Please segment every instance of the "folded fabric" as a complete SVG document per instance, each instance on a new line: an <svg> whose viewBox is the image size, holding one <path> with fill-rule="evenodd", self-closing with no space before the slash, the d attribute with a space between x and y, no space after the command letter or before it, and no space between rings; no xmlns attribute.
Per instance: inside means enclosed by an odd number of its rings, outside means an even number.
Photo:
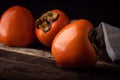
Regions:
<svg viewBox="0 0 120 80"><path fill-rule="evenodd" d="M113 26L104 22L101 22L98 27L98 29L101 29L103 33L105 46L107 54L108 54L108 57L113 61L111 62L115 62L120 63L120 28ZM102 55L103 57L105 56L103 55Z"/></svg>

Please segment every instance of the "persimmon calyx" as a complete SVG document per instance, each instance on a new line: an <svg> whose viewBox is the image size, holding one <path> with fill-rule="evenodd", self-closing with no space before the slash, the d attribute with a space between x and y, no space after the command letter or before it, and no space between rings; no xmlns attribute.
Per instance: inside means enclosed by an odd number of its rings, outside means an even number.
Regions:
<svg viewBox="0 0 120 80"><path fill-rule="evenodd" d="M96 53L97 53L98 57L99 60L103 60L108 62L112 62L111 61L107 53L106 49L106 45L105 45L103 32L101 28L95 27L97 28L95 28L91 31L89 32L88 37L92 45L95 49Z"/></svg>
<svg viewBox="0 0 120 80"><path fill-rule="evenodd" d="M44 32L48 32L50 29L53 22L58 19L59 14L53 11L49 11L45 13L39 18L35 21L36 26L42 30Z"/></svg>
<svg viewBox="0 0 120 80"><path fill-rule="evenodd" d="M104 46L104 42L103 39L104 39L102 35L103 35L103 34L102 30L101 32L99 28L99 31L98 28L94 28L93 30L89 32L88 36L91 43L95 49L98 54L100 49L100 48ZM101 33L101 34L100 35L100 33Z"/></svg>

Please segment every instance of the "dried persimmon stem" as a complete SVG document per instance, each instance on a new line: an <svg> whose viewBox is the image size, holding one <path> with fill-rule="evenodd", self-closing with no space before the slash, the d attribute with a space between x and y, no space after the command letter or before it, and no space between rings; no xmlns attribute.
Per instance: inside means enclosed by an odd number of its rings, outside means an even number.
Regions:
<svg viewBox="0 0 120 80"><path fill-rule="evenodd" d="M98 56L100 60L102 60L106 61L111 62L111 61L108 55L106 50L106 46L104 42L104 38L103 31L99 28L98 27L94 28L91 32L90 31L88 36L89 38L89 39L92 45L95 49Z"/></svg>
<svg viewBox="0 0 120 80"><path fill-rule="evenodd" d="M44 32L48 32L50 30L51 26L51 25L58 17L59 16L58 13L51 11L49 11L45 13L37 19L35 23L38 28L39 28Z"/></svg>

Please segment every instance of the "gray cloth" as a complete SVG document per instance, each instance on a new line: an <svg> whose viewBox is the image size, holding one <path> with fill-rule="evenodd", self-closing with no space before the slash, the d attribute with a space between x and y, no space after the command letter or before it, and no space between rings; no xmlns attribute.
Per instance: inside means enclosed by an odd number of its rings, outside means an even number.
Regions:
<svg viewBox="0 0 120 80"><path fill-rule="evenodd" d="M106 50L110 59L114 62L116 60L120 60L120 28L113 26L104 22L101 22L98 27L99 28L101 28L103 30L104 40L106 48Z"/></svg>

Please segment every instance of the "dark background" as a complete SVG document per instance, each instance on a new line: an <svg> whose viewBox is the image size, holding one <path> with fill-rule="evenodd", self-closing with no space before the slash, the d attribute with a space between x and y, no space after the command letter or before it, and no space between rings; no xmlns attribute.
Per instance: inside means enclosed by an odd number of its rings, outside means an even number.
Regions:
<svg viewBox="0 0 120 80"><path fill-rule="evenodd" d="M120 27L120 16L119 9L120 11L119 7L120 7L118 2L116 1L118 0L0 0L0 14L1 16L3 12L10 7L16 5L21 5L27 8L32 12L35 19L41 15L43 13L49 10L57 8L58 9L60 9L64 11L68 16L71 20L74 19L79 19L83 18L87 19L91 21L95 27L98 26L101 21L103 21L114 26Z"/></svg>

